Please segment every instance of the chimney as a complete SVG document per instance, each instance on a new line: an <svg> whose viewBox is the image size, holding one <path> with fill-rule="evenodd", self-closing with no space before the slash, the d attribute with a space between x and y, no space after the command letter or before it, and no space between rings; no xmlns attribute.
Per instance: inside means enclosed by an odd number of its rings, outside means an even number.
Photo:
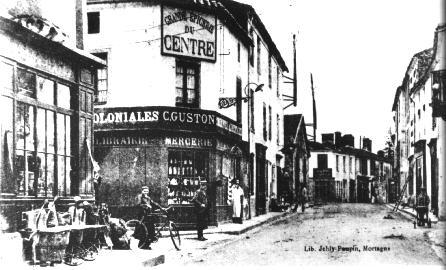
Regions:
<svg viewBox="0 0 446 270"><path fill-rule="evenodd" d="M335 138L335 146L337 147L341 147L343 146L343 142L341 132L338 131L334 133L335 135L334 134Z"/></svg>
<svg viewBox="0 0 446 270"><path fill-rule="evenodd" d="M334 138L333 133L326 133L321 135L322 137L322 142L323 144L327 143L334 144Z"/></svg>
<svg viewBox="0 0 446 270"><path fill-rule="evenodd" d="M343 141L343 145L346 146L350 146L354 148L354 136L350 134L345 134L347 135L344 135L342 139Z"/></svg>
<svg viewBox="0 0 446 270"><path fill-rule="evenodd" d="M86 23L86 0L76 0L76 12L75 16L76 30L76 46L79 50L84 48L83 41L84 30Z"/></svg>
<svg viewBox="0 0 446 270"><path fill-rule="evenodd" d="M362 141L363 143L362 149L366 150L370 152L372 152L372 141L369 139L365 137L364 137Z"/></svg>

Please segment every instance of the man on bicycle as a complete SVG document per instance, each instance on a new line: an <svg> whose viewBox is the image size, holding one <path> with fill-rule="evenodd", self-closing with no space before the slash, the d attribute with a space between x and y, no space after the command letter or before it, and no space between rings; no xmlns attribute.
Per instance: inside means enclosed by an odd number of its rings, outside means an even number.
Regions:
<svg viewBox="0 0 446 270"><path fill-rule="evenodd" d="M155 228L153 218L149 215L152 211L153 207L155 207L165 211L165 209L155 202L149 197L149 186L144 186L140 189L142 189L141 194L138 195L137 199L137 203L140 208L139 214L139 218L146 227L148 232L148 236L144 239L140 239L140 243L139 246L143 246L146 249L151 249L150 244L157 240L155 233ZM138 238L138 235L135 231L135 238ZM142 240L145 243L141 243Z"/></svg>

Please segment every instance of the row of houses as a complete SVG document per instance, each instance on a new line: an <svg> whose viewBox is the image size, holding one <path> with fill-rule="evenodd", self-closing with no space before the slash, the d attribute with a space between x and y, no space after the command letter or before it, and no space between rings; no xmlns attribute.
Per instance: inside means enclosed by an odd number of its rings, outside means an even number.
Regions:
<svg viewBox="0 0 446 270"><path fill-rule="evenodd" d="M445 219L445 189L444 184L445 170L445 122L445 78L444 67L445 63L444 54L444 39L445 25L443 24L436 29L433 47L415 54L410 61L403 78L402 84L397 88L392 108L394 124L394 133L393 137L395 154L394 165L395 178L398 184L398 194L402 196L411 197L419 196L420 190L424 187L431 199L431 207L433 214L441 219Z"/></svg>

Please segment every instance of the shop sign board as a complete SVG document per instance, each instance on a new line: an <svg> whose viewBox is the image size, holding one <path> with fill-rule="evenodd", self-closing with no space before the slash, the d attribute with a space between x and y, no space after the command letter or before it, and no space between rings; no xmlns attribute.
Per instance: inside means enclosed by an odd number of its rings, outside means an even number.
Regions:
<svg viewBox="0 0 446 270"><path fill-rule="evenodd" d="M332 179L332 169L330 168L323 168L325 169L319 168L314 168L313 171L313 178L316 179Z"/></svg>
<svg viewBox="0 0 446 270"><path fill-rule="evenodd" d="M95 109L94 116L94 120L95 130L102 130L149 129L175 130L210 131L217 129L223 130L234 135L241 136L242 132L240 125L236 122L213 111L194 109L171 107L119 107L117 108L105 108Z"/></svg>
<svg viewBox="0 0 446 270"><path fill-rule="evenodd" d="M161 11L161 54L165 55L189 57L212 62L216 62L217 24L216 16L182 8L166 6L162 6Z"/></svg>
<svg viewBox="0 0 446 270"><path fill-rule="evenodd" d="M120 146L141 145L149 145L154 143L154 139L148 137L150 136L146 135L121 135L106 133L108 134L95 134L94 138L94 142L95 146Z"/></svg>
<svg viewBox="0 0 446 270"><path fill-rule="evenodd" d="M198 137L182 136L166 136L164 141L166 146L187 147L209 148L213 148L214 147L214 143L213 139L207 138Z"/></svg>

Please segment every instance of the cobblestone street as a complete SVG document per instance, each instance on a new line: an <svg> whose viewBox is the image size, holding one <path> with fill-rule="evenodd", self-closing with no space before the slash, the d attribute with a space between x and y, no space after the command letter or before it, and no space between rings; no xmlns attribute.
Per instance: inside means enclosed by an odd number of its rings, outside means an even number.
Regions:
<svg viewBox="0 0 446 270"><path fill-rule="evenodd" d="M282 265L294 268L298 265L317 265L358 264L364 265L387 264L399 264L440 266L444 264L432 248L432 244L429 240L427 234L439 230L440 224L434 224L432 229L418 227L414 229L411 221L398 214L391 214L391 219L383 219L390 211L383 205L357 204L337 204L313 208L304 214L296 215L240 236L233 236L230 240L226 237L224 244L220 244L217 248L207 251L203 249L199 252L190 252L186 254L166 257L166 264L159 267L165 269L177 264L189 266L234 266L238 268L244 266L263 266ZM438 246L434 248L444 251L444 247Z"/></svg>

